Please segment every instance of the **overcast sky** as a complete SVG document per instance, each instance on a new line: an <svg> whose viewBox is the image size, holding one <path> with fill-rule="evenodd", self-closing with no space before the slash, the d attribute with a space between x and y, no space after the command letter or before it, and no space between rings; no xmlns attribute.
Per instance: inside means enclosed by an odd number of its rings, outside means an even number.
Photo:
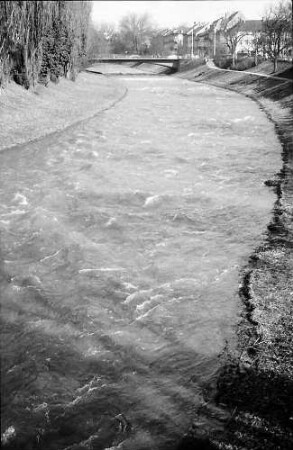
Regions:
<svg viewBox="0 0 293 450"><path fill-rule="evenodd" d="M198 22L203 21L207 22L215 19L227 12L241 11L244 15L246 19L261 19L265 10L269 5L277 3L278 0L218 0L214 1L204 0L194 0L186 1L182 0L164 1L158 0L154 1L110 1L93 1L93 21L96 23L112 23L117 25L122 17L126 15L130 12L141 14L147 11L157 25L163 27L168 27L177 26L183 24L191 25L194 21Z"/></svg>

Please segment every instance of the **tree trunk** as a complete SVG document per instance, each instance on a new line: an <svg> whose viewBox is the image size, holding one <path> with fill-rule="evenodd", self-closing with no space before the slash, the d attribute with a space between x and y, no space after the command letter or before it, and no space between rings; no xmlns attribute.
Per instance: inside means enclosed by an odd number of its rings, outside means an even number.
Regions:
<svg viewBox="0 0 293 450"><path fill-rule="evenodd" d="M138 39L139 38L135 37L135 53L138 54Z"/></svg>
<svg viewBox="0 0 293 450"><path fill-rule="evenodd" d="M23 76L24 76L23 84L26 89L29 89L30 85L29 68L29 59L28 55L29 41L29 35L30 29L28 25L23 45L23 56L24 72Z"/></svg>
<svg viewBox="0 0 293 450"><path fill-rule="evenodd" d="M279 57L275 56L273 61L274 63L274 67L273 71L274 73L277 72L278 66L278 58Z"/></svg>
<svg viewBox="0 0 293 450"><path fill-rule="evenodd" d="M258 64L258 55L257 51L255 51L254 60L255 66L259 65Z"/></svg>
<svg viewBox="0 0 293 450"><path fill-rule="evenodd" d="M24 72L23 77L24 75L23 84L26 89L29 89L30 84L29 80L29 76L28 59L28 48L26 44L24 44L23 49L23 56L24 68Z"/></svg>

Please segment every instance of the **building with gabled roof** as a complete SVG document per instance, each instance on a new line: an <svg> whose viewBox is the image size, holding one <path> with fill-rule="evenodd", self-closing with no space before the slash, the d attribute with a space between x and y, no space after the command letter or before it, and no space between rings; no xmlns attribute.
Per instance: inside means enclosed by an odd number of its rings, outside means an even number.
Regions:
<svg viewBox="0 0 293 450"><path fill-rule="evenodd" d="M244 35L242 39L239 42L237 46L237 53L244 53L249 55L257 50L257 40L260 40L263 30L263 24L261 20L248 20L243 23L241 27L241 31Z"/></svg>
<svg viewBox="0 0 293 450"><path fill-rule="evenodd" d="M192 58L195 57L213 58L217 56L226 55L233 53L233 58L235 62L237 53L243 53L249 55L256 53L262 54L262 50L260 47L261 38L263 30L261 20L245 20L241 12L237 11L231 14L220 17L210 23L202 24L195 23L192 27L187 28L183 27L171 29L165 29L160 31L155 38L160 44L161 51L156 53L166 56L173 54Z"/></svg>
<svg viewBox="0 0 293 450"><path fill-rule="evenodd" d="M245 19L242 13L238 11L236 11L229 15L230 16L223 17L222 25L224 26L227 31L231 30L237 26L240 22L244 22L245 20Z"/></svg>
<svg viewBox="0 0 293 450"><path fill-rule="evenodd" d="M173 54L184 55L186 52L186 33L189 28L183 27L168 29L161 30L159 34L155 38L158 45L158 40L162 41L161 42L162 48L162 55L167 56Z"/></svg>
<svg viewBox="0 0 293 450"><path fill-rule="evenodd" d="M186 31L186 55L190 55L190 57L193 57L194 55L198 55L198 50L197 46L198 40L198 34L204 29L206 25L204 24L200 24L200 25L195 23L193 26Z"/></svg>
<svg viewBox="0 0 293 450"><path fill-rule="evenodd" d="M242 52L246 51L248 53L252 51L253 41L257 32L261 32L262 26L262 22L259 20L247 20L246 22L241 12L236 11L228 16L221 17L208 24L197 34L198 42L195 46L196 54L202 57L208 58L212 58L218 55L224 55L230 53L225 33L233 33L233 29L235 29L235 34L239 35L239 40L236 50L238 52ZM240 36L239 33L244 36Z"/></svg>

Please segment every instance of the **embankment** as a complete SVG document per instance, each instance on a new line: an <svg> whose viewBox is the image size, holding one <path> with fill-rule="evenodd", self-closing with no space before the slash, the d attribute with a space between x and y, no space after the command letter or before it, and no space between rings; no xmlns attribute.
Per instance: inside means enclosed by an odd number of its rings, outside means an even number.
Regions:
<svg viewBox="0 0 293 450"><path fill-rule="evenodd" d="M28 142L75 124L89 118L110 107L125 95L125 88L118 81L110 80L106 77L82 72L75 82L63 79L57 84L51 83L48 88L39 84L35 89L27 90L12 82L4 89L0 90L0 114L1 120L0 143L0 150Z"/></svg>
<svg viewBox="0 0 293 450"><path fill-rule="evenodd" d="M266 238L251 256L246 267L242 269L239 293L243 306L237 331L238 343L236 351L229 348L222 357L222 367L218 380L217 386L207 389L206 403L199 408L190 433L183 440L179 450L209 448L234 449L280 449L284 450L293 448L293 380L292 316L293 312L293 126L292 113L293 106L292 81L280 78L261 77L257 75L231 71L221 71L205 65L184 73L175 75L189 80L208 84L235 91L256 101L275 125L276 131L282 145L283 168L277 168L275 178L265 182L269 189L273 189L276 195L276 200L271 220L267 228Z"/></svg>

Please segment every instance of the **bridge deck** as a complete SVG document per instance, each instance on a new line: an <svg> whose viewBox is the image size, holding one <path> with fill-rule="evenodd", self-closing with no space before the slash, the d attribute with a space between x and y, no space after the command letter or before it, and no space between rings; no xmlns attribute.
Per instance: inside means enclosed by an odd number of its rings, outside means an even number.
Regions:
<svg viewBox="0 0 293 450"><path fill-rule="evenodd" d="M127 62L131 62L136 63L134 62L139 62L144 63L142 62L151 63L170 63L179 62L179 58L148 58L140 57L130 58L124 57L126 58L92 58L91 61L94 62L107 62L112 63Z"/></svg>

